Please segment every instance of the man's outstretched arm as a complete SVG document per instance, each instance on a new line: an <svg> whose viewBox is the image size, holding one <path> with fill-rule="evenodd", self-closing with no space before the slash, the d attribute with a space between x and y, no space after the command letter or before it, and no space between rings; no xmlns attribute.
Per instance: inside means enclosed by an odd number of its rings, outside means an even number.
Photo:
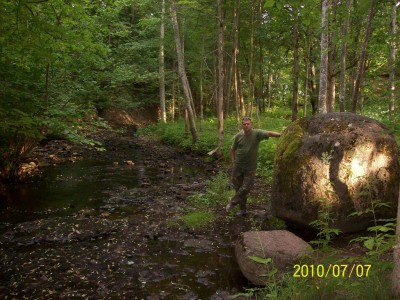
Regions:
<svg viewBox="0 0 400 300"><path fill-rule="evenodd" d="M271 137L280 137L281 135L282 134L278 132L268 131L267 132L268 136Z"/></svg>

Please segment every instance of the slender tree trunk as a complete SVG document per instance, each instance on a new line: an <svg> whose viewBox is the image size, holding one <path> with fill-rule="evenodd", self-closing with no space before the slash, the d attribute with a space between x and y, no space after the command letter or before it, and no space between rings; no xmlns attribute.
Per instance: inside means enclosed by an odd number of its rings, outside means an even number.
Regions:
<svg viewBox="0 0 400 300"><path fill-rule="evenodd" d="M292 121L296 120L298 116L298 97L299 89L298 85L299 69L299 37L298 18L296 18L293 30L293 77L292 98Z"/></svg>
<svg viewBox="0 0 400 300"><path fill-rule="evenodd" d="M175 118L175 110L176 92L176 84L175 75L177 72L176 67L176 63L174 57L172 60L172 68L173 72L172 79L172 96L170 108L170 112L172 121L174 124Z"/></svg>
<svg viewBox="0 0 400 300"><path fill-rule="evenodd" d="M353 93L352 98L352 106L351 111L355 114L356 110L358 98L361 82L364 71L365 64L366 50L371 30L372 21L374 13L374 0L371 0L370 9L368 18L367 22L367 26L361 51L359 66L356 79Z"/></svg>
<svg viewBox="0 0 400 300"><path fill-rule="evenodd" d="M364 113L363 112L365 96L365 73L364 76L362 76L361 80L360 95L361 93L359 105L360 114Z"/></svg>
<svg viewBox="0 0 400 300"><path fill-rule="evenodd" d="M339 98L339 102L340 112L345 112L346 108L345 102L346 96L346 68L347 46L347 35L352 4L352 0L347 0L347 5L346 3L347 10L346 17L343 25L342 32L342 45L341 50L340 73L340 83Z"/></svg>
<svg viewBox="0 0 400 300"><path fill-rule="evenodd" d="M310 99L311 104L312 108L312 113L313 115L317 114L318 110L318 96L317 87L316 70L315 63L316 62L312 61L310 71L311 79L309 82L309 87L311 92Z"/></svg>
<svg viewBox="0 0 400 300"><path fill-rule="evenodd" d="M49 62L46 66L45 83L44 103L44 104L46 112L47 111L49 106L49 100L50 82L50 64Z"/></svg>
<svg viewBox="0 0 400 300"><path fill-rule="evenodd" d="M310 33L308 29L307 38L307 43L308 43L305 60L306 60L305 69L306 76L304 86L304 100L303 113L303 117L305 117L307 116L307 112L308 92L308 88L309 74L310 56L311 48Z"/></svg>
<svg viewBox="0 0 400 300"><path fill-rule="evenodd" d="M395 78L396 56L396 50L397 52L396 41L397 28L396 17L396 2L398 1L391 1L393 2L392 7L392 11L390 23L391 38L390 45L390 60L389 58L390 66L390 73L389 77L390 85L390 93L389 112L392 116L395 110Z"/></svg>
<svg viewBox="0 0 400 300"><path fill-rule="evenodd" d="M165 5L165 0L162 0L162 11L161 15L160 36L160 41L161 39L159 54L159 82L160 104L160 115L162 122L166 123L167 121L166 113L165 94L165 72L164 51L164 41L165 31L164 27Z"/></svg>
<svg viewBox="0 0 400 300"><path fill-rule="evenodd" d="M398 299L400 298L400 184L399 186L399 196L398 201L397 216L396 237L396 245L394 248L393 254L394 262L394 267L392 275L392 292L394 296Z"/></svg>
<svg viewBox="0 0 400 300"><path fill-rule="evenodd" d="M268 109L271 108L271 100L272 90L271 92L272 86L272 69L271 62L269 59L268 63L268 67L267 84L267 105Z"/></svg>
<svg viewBox="0 0 400 300"><path fill-rule="evenodd" d="M251 8L251 14L250 35L250 47L249 52L250 50L249 60L248 81L248 108L247 115L252 116L253 110L254 89L253 68L254 46L254 8L253 10L254 5L254 1L252 1Z"/></svg>
<svg viewBox="0 0 400 300"><path fill-rule="evenodd" d="M327 99L328 77L328 51L329 51L328 47L329 43L328 39L329 33L328 35L329 30L328 25L328 14L330 6L330 0L322 0L322 9L321 24L322 28L321 41L321 53L320 76L320 85L319 89L318 110L319 113L327 113Z"/></svg>
<svg viewBox="0 0 400 300"><path fill-rule="evenodd" d="M263 47L261 39L261 34L259 34L258 42L259 48L259 82L260 84L259 88L260 90L258 99L258 111L261 112L265 111L264 87L264 64L263 51ZM258 6L259 10L258 20L259 32L262 32L262 21L263 1L259 0Z"/></svg>
<svg viewBox="0 0 400 300"><path fill-rule="evenodd" d="M204 42L204 37L203 35L202 42L201 54L200 73L200 116L200 130L202 130L203 123L204 117L204 104L203 85L204 65L205 58L204 55L204 46L205 40Z"/></svg>
<svg viewBox="0 0 400 300"><path fill-rule="evenodd" d="M224 29L224 25L222 11L222 0L217 0L218 27L218 98L217 96L218 102L217 108L218 126L218 145L219 153L223 143L224 118L224 85Z"/></svg>
<svg viewBox="0 0 400 300"><path fill-rule="evenodd" d="M190 87L188 82L184 65L183 51L180 38L179 28L175 4L175 0L171 0L171 8L170 6L173 27L177 54L178 60L178 70L184 94L186 107L190 126L190 130L192 135L192 142L196 144L197 138L197 132L194 117L194 115L191 103L192 103Z"/></svg>
<svg viewBox="0 0 400 300"><path fill-rule="evenodd" d="M223 91L224 99L224 116L228 115L230 110L231 92L232 79L233 67L232 61L230 57L228 59L225 55L224 59L225 65L224 71L225 69L224 84L224 93Z"/></svg>
<svg viewBox="0 0 400 300"><path fill-rule="evenodd" d="M240 85L239 87L238 68L238 61L237 63L239 52L238 32L239 28L239 12L240 0L234 0L233 21L233 66L234 86L235 94L236 116L238 123L240 118L239 114L240 100L241 91L239 91Z"/></svg>
<svg viewBox="0 0 400 300"><path fill-rule="evenodd" d="M335 108L335 100L336 96L335 92L336 84L335 72L336 58L336 43L337 35L336 30L330 30L329 32L328 45L329 43L328 50L329 48L328 57L328 77L327 100L327 112L333 112ZM331 0L331 7L332 23L329 28L337 28L336 12L337 0Z"/></svg>
<svg viewBox="0 0 400 300"><path fill-rule="evenodd" d="M246 112L245 110L245 106L243 94L242 89L242 82L241 71L239 67L237 70L238 86L239 96L239 100L241 111L241 115L244 116L245 116Z"/></svg>

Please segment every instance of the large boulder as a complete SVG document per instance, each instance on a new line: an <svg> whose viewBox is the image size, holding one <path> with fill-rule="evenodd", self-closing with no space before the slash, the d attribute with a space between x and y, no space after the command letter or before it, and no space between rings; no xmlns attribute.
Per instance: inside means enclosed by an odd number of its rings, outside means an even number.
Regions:
<svg viewBox="0 0 400 300"><path fill-rule="evenodd" d="M274 178L272 192L272 210L274 215L283 219L305 225L327 214L332 218L331 226L339 229L343 232L351 232L365 229L373 218L373 214L364 213L357 216L348 216L355 212L364 212L371 208L371 203L377 201L391 205L388 207L376 208L375 217L395 217L397 204L399 179L398 147L393 137L385 126L377 121L363 116L350 113L328 113L298 120L294 122L284 130L277 147L274 169Z"/></svg>
<svg viewBox="0 0 400 300"><path fill-rule="evenodd" d="M244 276L252 283L258 285L265 285L269 279L265 275L271 272L275 268L279 270L283 270L288 269L292 270L295 263L311 253L312 249L306 242L289 231L283 230L274 230L270 231L251 231L242 233L235 245L235 253L238 264ZM252 256L264 259L272 258L272 263L263 264L250 258Z"/></svg>

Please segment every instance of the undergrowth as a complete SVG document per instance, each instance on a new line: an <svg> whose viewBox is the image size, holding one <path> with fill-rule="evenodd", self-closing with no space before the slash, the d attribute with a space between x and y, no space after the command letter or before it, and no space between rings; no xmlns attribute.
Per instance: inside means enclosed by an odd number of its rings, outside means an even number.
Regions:
<svg viewBox="0 0 400 300"><path fill-rule="evenodd" d="M174 123L161 123L153 124L139 130L139 134L145 135L168 144L176 145L186 150L204 155L217 147L217 118L208 118L203 121L202 129L200 131L199 120L196 124L198 132L198 141L193 146L190 132L185 129L185 124L183 119L176 120ZM281 132L291 122L287 118L287 111L280 111L271 109L259 118L259 120L253 119L254 128L259 128L264 130ZM265 176L271 179L272 177L273 165L277 140L272 138L260 143L259 150L258 168L257 169L258 175ZM230 159L229 151L235 134L241 130L241 124L237 122L235 117L229 116L224 121L224 129L223 144L221 149L223 156L222 160L227 164Z"/></svg>
<svg viewBox="0 0 400 300"><path fill-rule="evenodd" d="M221 171L211 179L207 180L206 184L206 188L204 192L188 196L187 199L189 205L184 214L178 218L178 224L180 223L187 228L196 229L202 229L208 226L212 226L217 217L214 211L217 206L225 205L230 197L234 195L232 189L231 191L229 175L225 172Z"/></svg>

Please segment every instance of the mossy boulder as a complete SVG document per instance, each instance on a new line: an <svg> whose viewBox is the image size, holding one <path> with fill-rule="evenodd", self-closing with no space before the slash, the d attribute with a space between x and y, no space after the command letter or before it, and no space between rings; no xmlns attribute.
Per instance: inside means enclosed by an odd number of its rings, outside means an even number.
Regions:
<svg viewBox="0 0 400 300"><path fill-rule="evenodd" d="M272 210L275 216L300 224L307 225L311 222L328 215L332 220L330 225L345 232L361 231L370 225L373 218L373 213L363 213L371 208L372 203L380 202L386 204L375 211L375 218L395 217L396 213L399 185L400 171L398 159L399 154L398 147L393 137L382 123L367 117L350 113L329 113L301 119L294 122L285 129L277 145L274 167L274 176L272 192ZM355 212L359 212L358 216L348 216Z"/></svg>

